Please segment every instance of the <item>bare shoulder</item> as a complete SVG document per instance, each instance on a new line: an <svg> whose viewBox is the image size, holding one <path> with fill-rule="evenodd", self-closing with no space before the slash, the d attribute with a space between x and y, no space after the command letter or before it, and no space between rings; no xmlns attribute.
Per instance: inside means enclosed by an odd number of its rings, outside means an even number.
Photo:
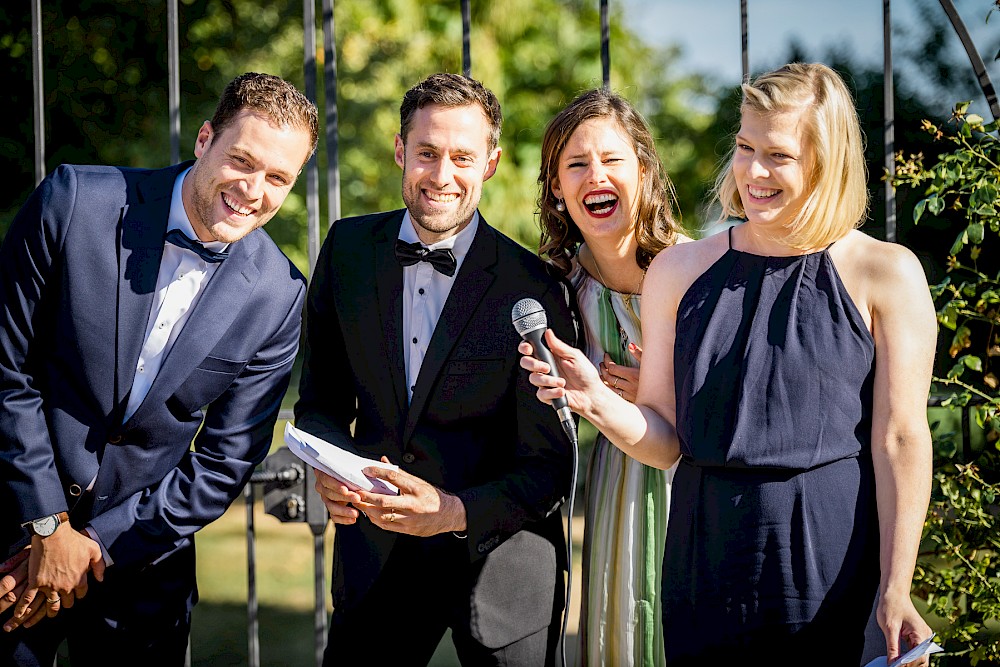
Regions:
<svg viewBox="0 0 1000 667"><path fill-rule="evenodd" d="M900 244L882 241L855 230L839 241L831 253L844 285L860 309L867 311L874 322L889 323L901 318L916 324L921 321L929 331L935 326L934 312L926 275L920 261L912 251Z"/></svg>
<svg viewBox="0 0 1000 667"><path fill-rule="evenodd" d="M877 290L883 289L896 290L903 288L914 288L925 291L927 287L927 279L923 268L915 254L906 247L898 243L881 241L855 229L837 243L843 247L839 257L844 266L845 280L850 276L854 279L863 278L870 288Z"/></svg>
<svg viewBox="0 0 1000 667"><path fill-rule="evenodd" d="M660 251L651 263L647 273L644 291L648 288L666 298L669 302L677 303L695 280L728 250L728 238L726 234L717 234L712 236L695 240L685 237L683 242L679 236L677 244Z"/></svg>

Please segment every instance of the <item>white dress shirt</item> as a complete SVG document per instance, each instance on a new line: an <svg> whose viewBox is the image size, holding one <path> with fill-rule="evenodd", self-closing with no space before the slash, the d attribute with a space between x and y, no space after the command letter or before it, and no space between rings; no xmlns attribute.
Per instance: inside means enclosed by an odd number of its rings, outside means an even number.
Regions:
<svg viewBox="0 0 1000 667"><path fill-rule="evenodd" d="M207 262L193 252L165 242L153 300L139 357L123 423L133 415L146 396L161 366L209 280L221 264ZM178 176L174 185L168 218L167 231L178 229L192 239L198 240L185 211L182 199L182 183L190 168ZM217 251L225 249L229 245L218 241L202 243L206 248Z"/></svg>
<svg viewBox="0 0 1000 667"><path fill-rule="evenodd" d="M476 210L470 223L456 235L426 247L430 250L450 249L456 258L456 272L451 278L439 272L428 262L421 261L403 268L402 326L408 402L412 399L414 387L431 338L449 294L478 229L479 215ZM398 238L408 243L420 242L408 211L404 214Z"/></svg>

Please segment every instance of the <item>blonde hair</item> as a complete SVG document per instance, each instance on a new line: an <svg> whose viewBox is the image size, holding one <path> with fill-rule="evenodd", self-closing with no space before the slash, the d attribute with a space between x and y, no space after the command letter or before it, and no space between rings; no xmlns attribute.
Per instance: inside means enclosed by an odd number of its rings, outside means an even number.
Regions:
<svg viewBox="0 0 1000 667"><path fill-rule="evenodd" d="M826 65L815 63L790 63L776 70L762 74L750 83L742 85L741 115L750 112L761 114L790 111L806 108L805 133L814 153L808 176L811 191L801 208L786 225L787 233L781 240L794 248L808 250L827 246L859 226L867 216L869 199L863 137L853 98L840 75ZM745 212L733 171L736 148L734 144L724 168L717 177L713 194L722 206L720 221L732 217L745 218Z"/></svg>

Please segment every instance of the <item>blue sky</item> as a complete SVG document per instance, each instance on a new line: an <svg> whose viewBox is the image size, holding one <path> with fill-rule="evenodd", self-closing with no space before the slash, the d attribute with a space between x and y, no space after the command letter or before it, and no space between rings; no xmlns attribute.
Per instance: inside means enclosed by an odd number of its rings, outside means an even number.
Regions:
<svg viewBox="0 0 1000 667"><path fill-rule="evenodd" d="M883 0L748 0L750 71L756 72L782 64L792 39L806 46L810 54L820 57L835 46L847 48L862 62L882 67ZM740 0L611 0L613 7L624 9L628 25L650 43L674 43L682 47L682 64L695 70L714 74L719 82L729 85L737 83L741 75L740 28ZM986 24L985 19L994 2L990 0L953 0L966 26L974 38L994 85L1000 88L1000 66L992 60L1000 43L1000 12L994 12ZM931 19L950 26L946 15L937 0L890 0L894 52L906 46L898 32L913 27L920 18L918 8L922 3L931 11ZM974 99L974 108L989 112L975 81L971 89L947 91L948 99L941 102L950 109L951 103L960 99ZM958 62L969 63L957 35L949 29L949 46ZM906 65L894 56L897 69Z"/></svg>

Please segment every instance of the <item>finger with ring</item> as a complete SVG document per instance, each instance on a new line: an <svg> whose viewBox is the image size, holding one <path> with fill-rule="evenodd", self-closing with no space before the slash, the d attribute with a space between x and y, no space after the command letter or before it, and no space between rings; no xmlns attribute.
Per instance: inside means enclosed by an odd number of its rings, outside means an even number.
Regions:
<svg viewBox="0 0 1000 667"><path fill-rule="evenodd" d="M395 519L395 513L393 512L388 515L388 520L389 522L393 522Z"/></svg>
<svg viewBox="0 0 1000 667"><path fill-rule="evenodd" d="M57 596L47 598L47 602L51 605L55 605L60 603L60 598L57 594Z"/></svg>
<svg viewBox="0 0 1000 667"><path fill-rule="evenodd" d="M613 388L618 389L618 382L620 378L616 376L615 377L613 384Z"/></svg>
<svg viewBox="0 0 1000 667"><path fill-rule="evenodd" d="M622 389L618 389L618 392L617 392L620 397L623 397L623 391Z"/></svg>

